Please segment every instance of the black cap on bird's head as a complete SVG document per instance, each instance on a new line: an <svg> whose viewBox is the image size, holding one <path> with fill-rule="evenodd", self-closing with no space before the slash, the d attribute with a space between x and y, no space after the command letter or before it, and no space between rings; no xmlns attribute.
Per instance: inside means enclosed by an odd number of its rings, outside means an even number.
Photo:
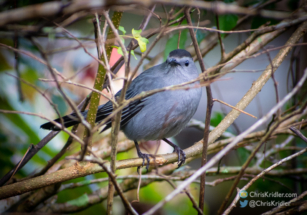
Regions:
<svg viewBox="0 0 307 215"><path fill-rule="evenodd" d="M173 67L182 66L188 67L193 61L191 54L187 51L183 49L177 49L170 52L168 58L166 62L167 63Z"/></svg>
<svg viewBox="0 0 307 215"><path fill-rule="evenodd" d="M192 58L191 54L187 51L183 49L178 49L171 51L169 54L169 58L180 58L187 57Z"/></svg>

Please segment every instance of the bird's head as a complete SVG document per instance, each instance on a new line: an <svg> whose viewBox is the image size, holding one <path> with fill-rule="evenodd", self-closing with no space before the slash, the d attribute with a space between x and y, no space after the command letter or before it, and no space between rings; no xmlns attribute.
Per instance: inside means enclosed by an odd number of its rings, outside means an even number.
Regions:
<svg viewBox="0 0 307 215"><path fill-rule="evenodd" d="M191 54L187 51L183 49L177 49L170 52L170 53L166 61L166 64L169 66L170 70L168 71L179 71L185 75L190 74L196 74L198 75L199 73L193 61Z"/></svg>
<svg viewBox="0 0 307 215"><path fill-rule="evenodd" d="M167 59L166 63L173 67L179 66L184 67L189 67L192 62L193 64L193 60L191 54L187 51L183 49L178 49L171 51Z"/></svg>

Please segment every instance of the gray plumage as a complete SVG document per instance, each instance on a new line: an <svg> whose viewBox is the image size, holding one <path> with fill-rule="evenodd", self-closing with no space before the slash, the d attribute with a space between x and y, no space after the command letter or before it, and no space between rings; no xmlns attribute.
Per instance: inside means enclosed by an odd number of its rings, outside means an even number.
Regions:
<svg viewBox="0 0 307 215"><path fill-rule="evenodd" d="M200 100L202 91L200 87L183 90L172 90L161 92L131 103L122 110L121 129L129 139L134 140L138 151L138 155L144 159L145 154L141 154L136 141L149 140L155 140L164 139L176 135L185 127L196 111ZM143 92L179 84L190 81L197 78L199 73L195 65L189 52L179 49L171 52L166 62L153 67L143 72L131 82L126 94L126 99L131 98ZM109 115L113 110L112 104L110 101L98 107L96 122L99 122ZM62 117L66 128L80 122L76 120L76 115L72 114ZM59 130L50 122L40 126L45 129ZM168 143L174 147L180 158L180 152L183 158L185 159L184 151L168 141ZM109 119L103 131L111 127L111 122ZM188 85L192 87L199 84L199 81ZM82 113L86 118L87 111ZM121 91L119 91L116 96L120 95ZM55 121L60 122L57 118ZM147 155L146 159L149 160Z"/></svg>
<svg viewBox="0 0 307 215"><path fill-rule="evenodd" d="M144 106L127 124L123 129L123 131L129 139L140 141L141 140L156 140L171 137L179 133L186 125L196 111L201 97L201 88L194 88L187 90L172 90L158 93L143 99L141 103L139 104ZM142 92L179 84L190 81L197 78L199 74L195 65L191 57L174 58L169 57L167 61L159 65L153 67L145 71L134 80L128 89L138 94ZM181 65L174 65L174 62L170 62L175 58ZM189 65L187 67L186 64L188 60Z"/></svg>

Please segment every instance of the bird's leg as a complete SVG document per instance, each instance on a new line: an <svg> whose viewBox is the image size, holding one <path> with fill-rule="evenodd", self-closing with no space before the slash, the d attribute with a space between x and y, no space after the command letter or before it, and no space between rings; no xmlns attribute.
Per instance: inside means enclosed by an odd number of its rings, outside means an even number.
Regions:
<svg viewBox="0 0 307 215"><path fill-rule="evenodd" d="M145 159L147 160L146 170L148 171L150 161L149 157L154 157L153 155L142 153L137 142L138 141L134 141L138 156L138 157L143 159L143 162L141 167L145 166L144 165ZM137 168L137 172L139 172L140 166Z"/></svg>
<svg viewBox="0 0 307 215"><path fill-rule="evenodd" d="M174 151L172 152L176 152L178 155L178 168L183 164L184 164L186 159L186 155L184 151L178 146L173 143L167 139L165 138L163 138L163 142L164 141L170 145L174 148Z"/></svg>

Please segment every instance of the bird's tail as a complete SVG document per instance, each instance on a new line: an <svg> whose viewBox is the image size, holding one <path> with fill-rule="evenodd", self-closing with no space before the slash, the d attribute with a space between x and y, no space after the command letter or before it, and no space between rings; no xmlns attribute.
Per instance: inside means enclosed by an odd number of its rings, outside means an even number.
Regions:
<svg viewBox="0 0 307 215"><path fill-rule="evenodd" d="M56 122L61 124L61 118L62 118L64 126L65 128L70 127L76 124L80 123L80 121L77 116L76 113L71 113L73 114L67 115L62 117L54 120ZM61 129L53 124L54 123L49 122L42 125L41 124L41 128L49 130L57 131L61 130ZM86 118L88 110L85 111L80 113L85 117Z"/></svg>

